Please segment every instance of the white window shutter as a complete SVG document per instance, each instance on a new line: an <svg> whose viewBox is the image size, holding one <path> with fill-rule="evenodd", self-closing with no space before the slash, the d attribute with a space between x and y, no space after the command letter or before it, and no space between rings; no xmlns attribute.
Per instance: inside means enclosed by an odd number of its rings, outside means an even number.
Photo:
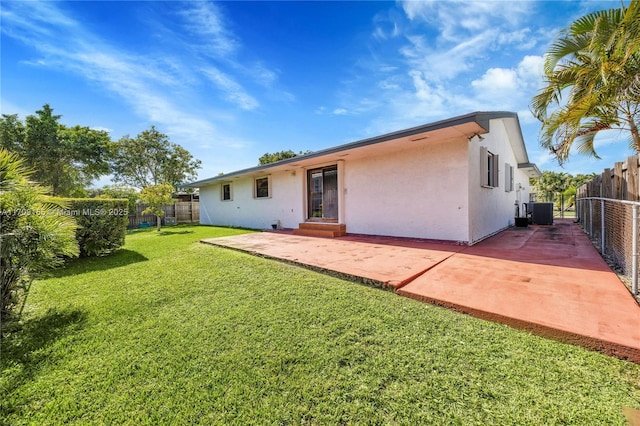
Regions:
<svg viewBox="0 0 640 426"><path fill-rule="evenodd" d="M514 167L512 166L509 167L510 171L510 180L509 185L510 191L513 191L514 189Z"/></svg>
<svg viewBox="0 0 640 426"><path fill-rule="evenodd" d="M488 177L489 168L488 163L488 150L485 146L480 146L480 186L489 186Z"/></svg>

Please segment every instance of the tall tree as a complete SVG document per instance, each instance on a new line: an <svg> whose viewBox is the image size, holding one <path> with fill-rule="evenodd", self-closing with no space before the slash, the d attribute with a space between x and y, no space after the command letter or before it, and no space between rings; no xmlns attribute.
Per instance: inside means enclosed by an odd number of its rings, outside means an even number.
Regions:
<svg viewBox="0 0 640 426"><path fill-rule="evenodd" d="M568 205L572 205L573 201L569 197L574 196L577 188L583 184L592 180L596 177L596 173L586 174L577 174L576 176L563 172L543 171L542 176L536 179L532 180L532 184L538 195L539 200L544 200L548 202L554 202L558 203L560 195L564 194Z"/></svg>
<svg viewBox="0 0 640 426"><path fill-rule="evenodd" d="M266 153L259 158L259 165L263 165L268 164L286 159L292 158L297 156L311 153L313 151L308 151L302 152L301 150L298 154L291 150L285 150L272 153Z"/></svg>
<svg viewBox="0 0 640 426"><path fill-rule="evenodd" d="M153 126L148 130L143 131L134 138L126 136L113 144L113 159L112 168L114 176L114 181L141 189L153 185L168 183L177 188L180 184L197 179L197 171L201 166L200 160L194 159L190 153L178 144L171 143L167 135L161 133Z"/></svg>
<svg viewBox="0 0 640 426"><path fill-rule="evenodd" d="M78 175L75 182L71 181L71 185L76 186L83 185L86 189L92 181L106 174L110 173L110 150L111 140L109 134L105 131L92 129L88 127L78 125L71 127L67 127L63 125L58 128L58 136L64 149L68 154L65 168L71 167L77 171Z"/></svg>
<svg viewBox="0 0 640 426"><path fill-rule="evenodd" d="M3 114L0 120L0 149L3 148L10 152L16 153L20 151L24 143L25 131L23 123L19 119L18 114L6 115L8 114Z"/></svg>
<svg viewBox="0 0 640 426"><path fill-rule="evenodd" d="M560 164L568 159L572 147L576 142L578 152L597 157L594 145L594 138L602 130L619 129L628 131L631 137L631 146L640 153L640 0L632 0L628 7L595 12L578 19L560 34L545 57L544 71L547 85L531 101L532 111L542 123L540 144L554 153Z"/></svg>
<svg viewBox="0 0 640 426"><path fill-rule="evenodd" d="M106 185L99 189L93 189L92 192L91 198L124 199L128 199L128 207L130 214L134 214L136 211L136 205L139 199L139 192L134 188L121 185Z"/></svg>
<svg viewBox="0 0 640 426"><path fill-rule="evenodd" d="M571 175L564 172L543 171L542 175L534 181L534 186L538 194L544 196L545 201L554 201L555 196L559 193L565 192L570 185Z"/></svg>
<svg viewBox="0 0 640 426"><path fill-rule="evenodd" d="M60 115L54 115L51 107L45 103L42 109L27 117L24 126L18 119L18 115L3 115L0 121L0 146L24 159L25 165L34 170L32 178L41 184L51 188L53 195L72 196L82 192L92 181L109 172L109 150L110 138L107 132L80 126L67 127L59 123Z"/></svg>

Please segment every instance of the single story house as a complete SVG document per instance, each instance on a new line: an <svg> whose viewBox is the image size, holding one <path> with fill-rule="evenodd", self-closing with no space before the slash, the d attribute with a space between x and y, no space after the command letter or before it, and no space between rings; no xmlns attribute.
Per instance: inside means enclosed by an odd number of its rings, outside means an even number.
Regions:
<svg viewBox="0 0 640 426"><path fill-rule="evenodd" d="M463 244L473 244L514 224L517 206L529 201L529 178L539 177L540 171L529 160L517 114L512 112L476 112L351 143L276 162L205 179L183 186L200 189L200 223L205 224L262 229L289 228L300 234L337 236L349 233L451 241Z"/></svg>

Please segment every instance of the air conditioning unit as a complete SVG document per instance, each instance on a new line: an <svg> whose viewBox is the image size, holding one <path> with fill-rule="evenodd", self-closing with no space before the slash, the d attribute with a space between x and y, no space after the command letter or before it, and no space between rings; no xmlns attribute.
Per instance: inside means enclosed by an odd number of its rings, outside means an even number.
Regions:
<svg viewBox="0 0 640 426"><path fill-rule="evenodd" d="M553 225L553 213L554 203L530 203L531 211L531 216L533 224L544 225Z"/></svg>

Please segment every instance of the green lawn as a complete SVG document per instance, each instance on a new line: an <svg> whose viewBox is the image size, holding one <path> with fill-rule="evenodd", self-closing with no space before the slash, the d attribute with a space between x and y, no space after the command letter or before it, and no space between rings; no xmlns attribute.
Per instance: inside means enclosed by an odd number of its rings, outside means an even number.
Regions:
<svg viewBox="0 0 640 426"><path fill-rule="evenodd" d="M34 283L25 312L23 330L8 337L2 344L0 395L2 409L0 424L323 424L512 424L624 424L623 407L640 407L640 366L397 296L389 291L371 288L282 263L197 243L200 238L242 233L238 230L194 226L166 228L160 235L151 229L128 234L126 246L112 257L76 261L50 278Z"/></svg>

